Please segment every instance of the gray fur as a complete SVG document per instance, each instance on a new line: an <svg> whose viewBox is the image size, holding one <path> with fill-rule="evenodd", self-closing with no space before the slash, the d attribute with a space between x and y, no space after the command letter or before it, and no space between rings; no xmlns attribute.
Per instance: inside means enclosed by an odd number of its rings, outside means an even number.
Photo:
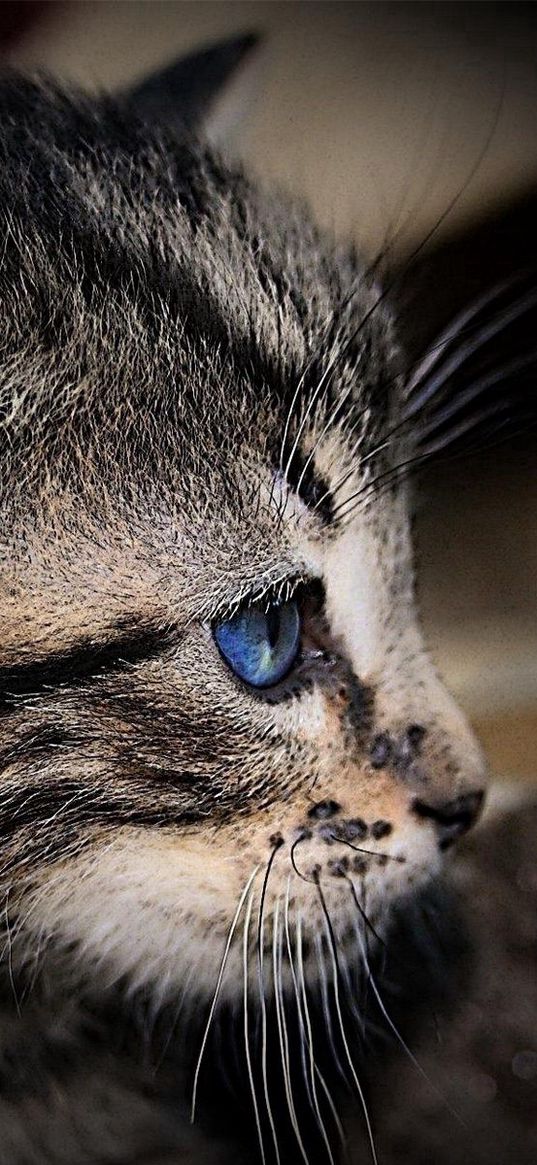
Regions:
<svg viewBox="0 0 537 1165"><path fill-rule="evenodd" d="M302 210L259 192L188 133L154 125L125 98L90 100L25 80L0 83L0 303L3 325L0 377L1 461L0 832L5 929L1 1048L13 1071L0 1104L5 1165L118 1162L251 1160L256 1131L244 1118L244 1148L226 1148L226 1095L216 1052L229 1014L235 1038L259 980L256 961L266 925L268 1009L293 1006L293 935L303 926L306 985L320 1010L324 978L331 992L340 983L334 942L349 983L364 978L349 880L365 889L375 941L388 933L394 907L428 886L439 865L440 813L478 794L484 777L480 751L428 662L415 619L406 483L397 468L412 455L411 435L401 421L401 367L393 327L381 293L355 255L319 235ZM268 694L248 690L227 669L212 640L211 623L255 599L299 593L305 587L304 632L315 646L286 681ZM207 1035L215 1073L201 1089L202 1133L191 1133L187 1117L188 1096L206 1014L214 997L216 1030ZM270 1081L284 1160L296 1159L296 1131L281 1095L286 1066L280 1015L280 1060ZM312 1121L303 1131L312 1165L325 1150ZM228 935L229 957L220 1000L213 994ZM245 918L252 923L241 944L232 928ZM260 1044L251 1038L259 1087ZM324 595L320 611L310 600L315 587ZM397 742L379 757L378 740ZM352 852L357 828L365 853ZM236 906L251 885L242 917ZM317 1016L316 1039L328 1038ZM223 1072L233 1071L231 1048Z"/></svg>

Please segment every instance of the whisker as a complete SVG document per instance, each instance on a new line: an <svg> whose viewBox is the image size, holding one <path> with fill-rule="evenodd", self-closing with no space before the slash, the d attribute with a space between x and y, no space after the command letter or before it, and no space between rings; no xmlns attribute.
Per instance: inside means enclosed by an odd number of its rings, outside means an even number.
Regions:
<svg viewBox="0 0 537 1165"><path fill-rule="evenodd" d="M527 418L527 424L523 427L512 428L512 418L508 417L502 422L497 423L494 430L495 435L494 440L489 441L481 440L475 444L464 448L442 457L442 465L456 461L495 448L504 443L507 438L514 439L519 436L524 435L537 426L537 418L531 415ZM402 469L409 469L426 467L437 457L439 453L443 453L446 446L439 444L438 448L434 447L428 449L394 468L392 472L378 477L371 485L371 489L378 485L381 476L385 477L376 491L376 498L380 497L383 491L391 487L398 472ZM368 486L361 492L364 496L358 500L352 510L345 517L349 520L361 504L365 505L369 504ZM503 434L498 437L499 432Z"/></svg>
<svg viewBox="0 0 537 1165"><path fill-rule="evenodd" d="M316 1074L327 1099L341 1142L345 1145L346 1137L338 1113L324 1077L315 1062L314 1055L312 1030L308 1004L303 961L302 934L302 918L298 912L296 924L298 978L302 1003L303 1012L307 1034L308 1044L310 1051L310 1067Z"/></svg>
<svg viewBox="0 0 537 1165"><path fill-rule="evenodd" d="M337 357L329 362L318 383L312 393L308 404L301 420L283 472L284 481L287 481L289 470L299 445L300 439L308 419L312 412L317 402L330 374L337 363Z"/></svg>
<svg viewBox="0 0 537 1165"><path fill-rule="evenodd" d="M265 902L268 884L272 868L277 852L284 845L283 837L279 837L275 842L267 864L263 880L258 913L257 947L259 960L262 968L261 947L261 937L264 915Z"/></svg>
<svg viewBox="0 0 537 1165"><path fill-rule="evenodd" d="M436 1086L409 1047L396 1026L388 1012L378 989L375 979L368 963L366 951L362 945L360 931L356 930L361 949L361 953L368 971L369 980L374 996L384 1018L399 1044L413 1065L433 1092L442 1102L445 1107L463 1128L468 1127L458 1113L454 1110L441 1090ZM350 886L354 902L361 916L364 917L363 911L359 903L354 883L349 876L345 875L346 880Z"/></svg>
<svg viewBox="0 0 537 1165"><path fill-rule="evenodd" d="M325 1025L332 1054L338 1072L348 1091L352 1094L353 1090L348 1076L342 1064L337 1048L333 1027L328 991L327 973L322 948L321 936L317 932L314 939L315 943L321 989L321 996Z"/></svg>
<svg viewBox="0 0 537 1165"><path fill-rule="evenodd" d="M345 989L345 998L347 1006L356 1021L363 1038L365 1035L365 1015L359 1011L355 998L350 970L348 964L344 950L338 951L338 963L342 982Z"/></svg>
<svg viewBox="0 0 537 1165"><path fill-rule="evenodd" d="M358 508L360 504L367 505L371 502L371 494L375 491L377 499L383 491L391 487L401 472L424 464L431 460L437 453L436 449L427 450L416 453L411 457L397 464L366 483L357 491L333 510L332 517L336 517L338 513L345 510L347 506L351 505L351 509L344 515L344 520L349 521ZM489 447L489 446L481 444L466 453ZM461 456L459 452L455 457Z"/></svg>
<svg viewBox="0 0 537 1165"><path fill-rule="evenodd" d="M480 314L483 309L499 298L512 286L512 282L505 281L495 285L490 291L477 299L455 317L434 341L413 371L405 387L405 396L409 397L424 381L427 376L453 343L468 333L467 325ZM499 326L493 330L493 335L507 327L512 320L517 318L532 306L533 297L526 296L516 301L511 311L502 313L496 317ZM408 405L400 422L386 433L382 444L368 454L360 463L360 467L369 459L388 446L389 440L398 430L407 425L411 415ZM490 336L486 329L481 329L476 336L475 328L469 332L476 338L466 350L468 357L480 348ZM344 474L318 501L315 510L329 496L333 496L359 467L355 467ZM405 376L405 372L399 369L394 376L383 382L385 388ZM361 434L349 452L349 457L354 456L362 439ZM348 391L336 407L341 407ZM330 424L330 420L322 433L321 439ZM357 423L362 419L363 413L360 413Z"/></svg>
<svg viewBox="0 0 537 1165"><path fill-rule="evenodd" d="M309 878L305 875L301 873L296 864L296 860L294 856L295 851L300 843L306 839L304 836L300 835L291 846L290 853L290 860L293 870L300 879L308 883L314 883L314 878Z"/></svg>
<svg viewBox="0 0 537 1165"><path fill-rule="evenodd" d="M300 1049L304 1081L308 1095L308 1099L311 1107L315 1112L315 1104L306 1065L306 1049L305 1032L301 1009L301 1003L298 991L298 987L291 942L289 923L289 906L291 875L289 873L287 881L284 905L284 930L288 957L299 1023L300 1043Z"/></svg>
<svg viewBox="0 0 537 1165"><path fill-rule="evenodd" d="M370 501L370 496L379 484L385 484L386 487L393 482L399 472L412 466L425 456L422 454L418 453L392 467L391 467L371 480L366 482L353 494L333 509L332 514L332 520L340 513L353 503L357 502L365 496L367 501ZM354 505L352 510L345 514L344 516L347 520L356 507Z"/></svg>
<svg viewBox="0 0 537 1165"><path fill-rule="evenodd" d="M285 475L283 472L283 458L289 434L290 427L294 409L296 405L301 390L305 382L306 376L310 365L307 365L299 379L288 410L286 421L284 427L280 450L279 465L280 472L285 479Z"/></svg>
<svg viewBox="0 0 537 1165"><path fill-rule="evenodd" d="M364 929L364 939L367 958L366 965L366 975L363 996L363 1004L364 1014L367 1015L368 1011L370 980L371 977L369 959L370 951L369 940L370 936L369 929ZM372 926L369 920L366 910L368 888L367 887L365 876L362 874L361 881L362 889L364 918L368 919L369 926ZM381 942L382 960L382 973L384 973L387 951L388 949L386 943Z"/></svg>
<svg viewBox="0 0 537 1165"><path fill-rule="evenodd" d="M261 1157L262 1165L266 1165L266 1159L260 1118L252 1066L249 1036L248 993L248 949L249 931L255 886L252 885L246 909L243 933L243 1027L245 1051L248 1077L255 1117L256 1126Z"/></svg>
<svg viewBox="0 0 537 1165"><path fill-rule="evenodd" d="M277 899L274 911L273 950L273 971L276 1012L280 1052L284 1085L291 1124L305 1165L309 1165L308 1157L300 1133L292 1093L290 1073L289 1048L285 1018L283 1006L281 953L282 949L282 933L279 928L279 899Z"/></svg>
<svg viewBox="0 0 537 1165"><path fill-rule="evenodd" d="M459 341L461 336L468 332L468 326L487 307L502 296L512 285L508 280L496 284L484 294L473 301L453 318L435 339L433 346L429 347L419 362L414 368L405 388L405 394L408 398L426 379L431 371L454 341ZM472 328L471 335L475 334Z"/></svg>
<svg viewBox="0 0 537 1165"><path fill-rule="evenodd" d="M260 867L257 865L252 872L240 896L236 910L230 926L220 967L215 990L202 1040L195 1071L194 1077L190 1121L194 1124L196 1106L198 1083L203 1058L224 975L228 957L238 920L245 900Z"/></svg>
<svg viewBox="0 0 537 1165"><path fill-rule="evenodd" d="M445 405L444 409L432 411L429 420L419 431L419 457L426 453L439 452L479 424L500 409L508 407L510 401L498 402L491 408L468 417L466 422L452 428L443 441L429 448L424 446L425 440L434 431L487 389L528 367L534 365L537 353L533 352L507 363L493 373L484 375L469 388L458 392L453 401ZM335 497L353 475L359 472L368 461L387 449L398 431L408 429L411 419L429 403L429 395L418 405L416 401L403 410L403 416L394 426L385 433L382 442L362 458L359 464L350 468L320 497L312 509L313 513L326 501L327 497ZM377 478L363 483L359 490L333 510L332 516L337 515L347 504L374 487L385 475L387 480L400 469L410 466L416 458L387 469L386 474L380 474ZM481 334L481 343L508 324L511 318L515 318L537 301L537 297L526 297L520 311L508 313L509 319L503 316L499 325L492 331L483 330ZM354 457L362 440L361 435L348 452L348 458ZM453 369L448 369L445 378L438 380L436 391L431 396L435 395L448 379ZM481 344L476 344L469 347L467 358L477 351ZM439 359L439 351L444 344L434 345L434 359Z"/></svg>
<svg viewBox="0 0 537 1165"><path fill-rule="evenodd" d="M350 842L346 839L342 838L332 832L330 835L332 839L340 843L348 846L354 851L374 857L382 857L400 864L400 860L398 856L390 854L383 850L375 851L370 850Z"/></svg>
<svg viewBox="0 0 537 1165"><path fill-rule="evenodd" d="M407 424L406 420L400 424L396 426L386 434L386 439L362 458L359 463L355 465L344 473L318 500L312 510L313 514L323 503L327 497L335 497L339 491L353 475L360 471L365 464L389 446L391 438L397 429ZM363 438L362 433L349 451L348 456L350 458L355 457L360 444Z"/></svg>
<svg viewBox="0 0 537 1165"><path fill-rule="evenodd" d="M303 1011L303 998L300 993L294 962L289 925L289 896L291 875L288 876L285 906L285 929L288 955L293 983L300 1026L301 1042L301 1050L303 1057L303 1070L309 1101L315 1115L322 1138L325 1144L331 1165L335 1165L334 1159L325 1125L321 1113L317 1093L315 1079L315 1062L311 1032L311 1025L306 1026ZM305 1053L306 1047L309 1052L309 1077L306 1067Z"/></svg>
<svg viewBox="0 0 537 1165"><path fill-rule="evenodd" d="M470 168L462 185L452 197L432 227L428 229L407 257L403 271L397 272L379 294L372 306L368 309L355 330L351 333L335 361L331 363L330 371L334 371L340 361L346 358L351 346L374 313L408 273L428 244L455 208L470 186L488 152L497 128L504 102L505 80L504 76L489 131L482 147L474 163ZM289 435L293 414L308 372L322 355L323 349L329 337L336 315L335 311L333 317L311 356L297 384L287 412L280 449L279 468L282 473L284 452ZM365 280L356 283L337 306L337 315L341 318L356 296L363 289L364 283L372 274L377 264L373 264L365 274Z"/></svg>
<svg viewBox="0 0 537 1165"><path fill-rule="evenodd" d="M359 1080L350 1052L343 1022L339 993L339 978L340 972L336 942L332 924L318 875L316 881L317 889L323 913L328 936L332 960L333 976L334 998L343 1047L345 1054L362 1108L366 1125L373 1165L378 1165L378 1161L371 1123L364 1092Z"/></svg>
<svg viewBox="0 0 537 1165"><path fill-rule="evenodd" d="M431 415L430 423L421 430L421 437L427 437L429 433L433 433L486 390L503 381L507 381L511 376L537 365L537 349L523 356L518 357L481 376L466 389L458 392L455 399ZM497 408L509 406L512 402L504 400L493 402ZM451 428L448 432L448 437L457 430ZM464 431L464 422L456 428ZM476 414L471 414L468 420L472 422Z"/></svg>
<svg viewBox="0 0 537 1165"><path fill-rule="evenodd" d="M317 438L306 460L296 486L296 493L300 495L300 490L307 471L314 458L316 453L320 446L323 439L333 426L333 419L335 415L343 406L349 397L355 389L355 385L351 383L340 398L336 399L333 407L323 428ZM324 498L333 492L330 490L325 492ZM317 502L314 508L314 512L318 509L320 502Z"/></svg>
<svg viewBox="0 0 537 1165"><path fill-rule="evenodd" d="M503 106L505 93L505 74L504 76L489 131L482 147L475 161L470 168L463 184L452 197L436 221L415 246L406 260L403 271L397 272L388 282L347 339L331 366L329 371L334 371L338 364L347 358L350 348L373 315L402 279L411 270L416 260L455 208L471 184L487 154L496 131ZM340 304L340 313L349 303L358 289L355 290Z"/></svg>
<svg viewBox="0 0 537 1165"><path fill-rule="evenodd" d="M433 393L428 391L429 382L426 378L456 340L460 339L469 329L465 326L474 319L492 302L496 301L512 287L515 281L505 281L496 285L457 316L440 335L415 368L406 386L405 393L408 399L423 385L423 393L414 400L408 400L400 420L384 434L383 441L362 460L359 466L351 467L318 499L313 512L321 506L328 497L334 498L347 481L360 469L365 462L389 446L392 437L400 430L408 427L409 423L442 388L453 371L460 367L476 352L485 346L488 340L508 328L510 324L528 311L537 301L537 296L535 292L521 296L512 304L494 316L493 320L479 330L471 329L472 342L459 349L449 362L445 360L435 380L438 389ZM404 377L404 372L399 369L396 375L384 382L385 386ZM356 452L362 440L361 434L347 456L352 457ZM372 487L373 482L364 484L365 489ZM503 376L512 371L506 366ZM360 422L362 413L353 428ZM481 392L489 385L483 384ZM319 440L329 426L329 421ZM458 394L458 400L465 394ZM431 425L435 422L432 414ZM457 408L457 400L452 407Z"/></svg>
<svg viewBox="0 0 537 1165"><path fill-rule="evenodd" d="M274 846L268 862L264 877L259 907L257 941L258 965L258 978L261 1015L262 1074L265 1103L275 1151L277 1165L280 1165L280 1155L275 1123L269 1097L267 1062L267 1018L264 977L264 913L267 888L270 875L276 854L283 844L283 839L278 839Z"/></svg>
<svg viewBox="0 0 537 1165"><path fill-rule="evenodd" d="M449 448L460 438L472 432L484 422L500 416L510 406L499 402L494 405L480 410L470 418L449 430L447 434L441 434L436 440L430 439L427 443L423 452L424 459L429 459ZM496 433L501 428L509 425L513 419L510 410L503 423L498 422L495 427ZM532 420L528 416L528 421Z"/></svg>
<svg viewBox="0 0 537 1165"><path fill-rule="evenodd" d="M509 324L517 319L533 306L537 304L537 290L515 302L510 309L506 309L480 331L470 344L465 345L457 350L452 357L444 362L437 375L426 380L418 393L416 385L412 390L416 395L405 408L404 414L406 421L417 414L438 392L452 375L456 371L467 362L470 357L483 347L486 342L505 329Z"/></svg>

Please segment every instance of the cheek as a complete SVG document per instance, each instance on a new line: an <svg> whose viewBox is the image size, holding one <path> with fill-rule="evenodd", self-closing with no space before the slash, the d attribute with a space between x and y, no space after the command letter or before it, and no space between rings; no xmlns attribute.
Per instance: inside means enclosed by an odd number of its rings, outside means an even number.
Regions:
<svg viewBox="0 0 537 1165"><path fill-rule="evenodd" d="M68 974L81 977L100 994L122 981L130 991L144 990L157 1006L182 998L211 1000L217 983L223 956L227 949L225 971L219 989L220 999L243 997L245 974L257 991L258 939L262 932L264 976L269 987L273 975L274 951L301 944L308 981L318 981L321 946L328 942L330 926L338 945L346 945L350 963L359 964L366 935L363 911L378 934L386 932L392 905L425 884L437 867L438 856L428 828L397 815L381 787L367 820L358 819L358 800L347 796L335 811L329 799L305 800L267 811L241 824L240 829L199 830L190 837L125 829L113 844L51 870L24 903L17 958L35 950L37 935L44 962L50 945L56 959L64 958ZM289 978L290 962L284 956L283 981ZM312 814L313 805L322 807Z"/></svg>
<svg viewBox="0 0 537 1165"><path fill-rule="evenodd" d="M38 934L44 961L51 949L55 960L60 959L68 976L79 977L99 994L125 980L129 992L149 987L158 1004L177 998L193 974L201 994L213 991L222 951L221 944L237 905L235 897L237 881L236 860L210 861L212 837L205 835L208 854L184 837L149 830L119 830L112 844L97 844L82 857L51 868L22 903L19 958L34 951Z"/></svg>

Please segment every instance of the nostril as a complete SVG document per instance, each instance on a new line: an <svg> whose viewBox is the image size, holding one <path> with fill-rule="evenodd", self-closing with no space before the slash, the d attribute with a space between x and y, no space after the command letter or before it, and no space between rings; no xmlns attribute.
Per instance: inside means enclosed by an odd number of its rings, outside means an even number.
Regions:
<svg viewBox="0 0 537 1165"><path fill-rule="evenodd" d="M429 805L420 800L414 800L412 808L419 817L428 819L434 822L439 839L440 847L445 850L456 840L470 829L478 818L484 799L484 791L477 791L459 797L449 802L438 805Z"/></svg>

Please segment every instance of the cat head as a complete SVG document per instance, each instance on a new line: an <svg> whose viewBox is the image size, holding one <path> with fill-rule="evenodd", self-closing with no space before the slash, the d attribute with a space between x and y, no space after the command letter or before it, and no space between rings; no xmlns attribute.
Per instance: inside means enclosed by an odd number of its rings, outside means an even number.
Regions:
<svg viewBox="0 0 537 1165"><path fill-rule="evenodd" d="M192 67L166 75L167 113L159 121L155 82L116 100L67 95L54 87L9 78L0 83L2 353L0 369L1 438L0 861L7 913L14 921L13 964L61 962L98 992L117 982L149 990L162 1003L185 991L195 999L213 997L224 950L228 958L218 986L222 998L242 998L244 977L257 975L255 951L299 946L309 980L315 982L337 945L353 963L363 958L364 909L377 932L387 929L392 908L436 876L448 845L474 821L482 801L483 765L480 750L424 650L415 612L406 466L414 452L403 410L403 362L384 294L354 252L323 237L300 209L259 191L200 142L186 121L197 118L197 100L174 126L168 116L174 78L199 75ZM284 981L292 972L291 950L280 961ZM275 965L267 952L267 984Z"/></svg>

